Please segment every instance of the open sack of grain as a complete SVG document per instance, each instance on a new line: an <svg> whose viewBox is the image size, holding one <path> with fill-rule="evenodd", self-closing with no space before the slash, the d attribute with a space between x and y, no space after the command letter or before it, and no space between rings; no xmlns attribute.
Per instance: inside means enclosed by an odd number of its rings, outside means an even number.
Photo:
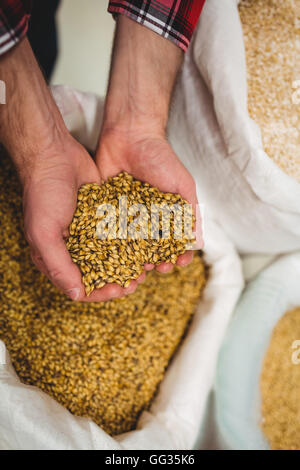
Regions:
<svg viewBox="0 0 300 470"><path fill-rule="evenodd" d="M206 0L198 26L186 55L183 69L176 90L169 127L170 139L175 149L197 181L200 201L205 204L206 210L219 222L240 253L246 254L257 253L273 254L286 253L300 248L300 148L299 125L300 114L299 93L300 68L299 55L299 28L300 0L261 0Z"/></svg>
<svg viewBox="0 0 300 470"><path fill-rule="evenodd" d="M300 401L300 294L299 286L300 270L300 253L282 256L249 284L243 293L236 308L222 347L220 352L217 371L216 388L217 423L223 448L238 450L260 450L264 449L285 450L300 450L300 421L299 417Z"/></svg>
<svg viewBox="0 0 300 470"><path fill-rule="evenodd" d="M32 270L28 251L20 229L21 222L20 197L11 166L2 161L1 166L2 176L16 196L7 199L4 187L0 196L0 208L4 209L1 262L0 291L2 307L0 327L4 341L0 341L0 449L189 449L201 445L203 423L208 396L213 384L218 351L232 312L242 289L243 282L239 258L232 244L219 226L205 217L205 262L210 266L209 278L199 302L193 292L194 286L201 290L204 264L198 258L186 273L162 276L151 273L133 296L99 305L78 304L66 299L36 270L28 277ZM66 87L57 87L53 91L69 129L89 150L95 148L101 122L103 103L95 96L76 92ZM197 300L196 311L186 335L163 377L163 364L160 357L170 353L184 330L188 320L186 307L194 308ZM151 406L140 415L136 426L130 419L146 394L153 395L153 378L158 382L164 377ZM134 350L140 354L133 358L133 367L122 376L123 352L127 362ZM58 387L68 376L68 385L73 381L74 389ZM101 364L97 363L100 342L106 348L101 357ZM123 421L134 430L124 433ZM147 367L142 364L147 354L151 360ZM104 380L102 384L98 366L103 367ZM42 385L43 390L28 384L33 382ZM86 349L96 353L87 359ZM86 417L78 417L78 409L83 410ZM164 304L169 307L164 318ZM11 231L4 232L7 222ZM142 349L135 346L141 340ZM62 404L70 407L73 415ZM56 351L49 347L56 344ZM76 380L76 369L80 375ZM69 343L69 351L64 347Z"/></svg>

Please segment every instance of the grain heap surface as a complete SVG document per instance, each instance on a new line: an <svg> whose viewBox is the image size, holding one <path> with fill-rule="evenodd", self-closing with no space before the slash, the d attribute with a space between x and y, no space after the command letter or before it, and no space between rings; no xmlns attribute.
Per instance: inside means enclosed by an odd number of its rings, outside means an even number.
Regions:
<svg viewBox="0 0 300 470"><path fill-rule="evenodd" d="M132 279L136 279L144 270L145 263L158 264L165 261L175 264L179 255L185 252L189 243L193 241L192 227L193 219L188 203L180 195L169 193L163 193L156 188L136 180L130 175L124 172L100 184L86 184L81 187L78 194L77 207L70 228L70 236L67 242L67 247L73 260L81 270L87 296L96 288L102 288L105 284L114 282L122 286L127 287ZM113 216L116 222L113 226L108 222L106 229L101 232L104 238L99 238L98 223L109 213L105 211L100 214L96 210L103 204L110 204L114 211L110 216L110 222L114 223ZM170 220L169 228L164 239L161 235L165 226L160 218L159 209L167 209L172 206L181 210L181 214L177 211L170 213L170 219L164 218L165 224ZM135 203L143 206L135 215L131 215L130 210L134 208ZM119 222L119 216L125 209L125 222ZM181 230L180 238L175 236L174 225ZM184 234L183 220L186 224L186 232L190 233L190 239ZM130 227L137 229L130 233ZM157 237L154 237L156 229ZM139 217L138 224L136 217Z"/></svg>
<svg viewBox="0 0 300 470"><path fill-rule="evenodd" d="M135 293L125 298L102 303L83 303L73 302L57 290L32 264L28 247L23 236L21 192L13 167L6 155L0 154L0 209L1 219L0 232L1 236L0 253L0 337L6 344L16 371L23 383L38 386L77 416L89 417L112 436L133 429L141 412L149 407L171 359L189 324L206 281L206 270L202 257L198 254L187 268L174 268L173 272L167 275L151 272L144 283L140 285Z"/></svg>
<svg viewBox="0 0 300 470"><path fill-rule="evenodd" d="M286 173L300 181L300 94L300 0L242 0L239 6L239 10L244 34L246 54L248 82L248 105L250 116L261 128L264 150Z"/></svg>
<svg viewBox="0 0 300 470"><path fill-rule="evenodd" d="M273 450L300 450L300 345L296 346L295 341L300 339L300 307L286 313L278 322L273 331L267 352L264 361L261 378L262 418L263 416L262 428Z"/></svg>

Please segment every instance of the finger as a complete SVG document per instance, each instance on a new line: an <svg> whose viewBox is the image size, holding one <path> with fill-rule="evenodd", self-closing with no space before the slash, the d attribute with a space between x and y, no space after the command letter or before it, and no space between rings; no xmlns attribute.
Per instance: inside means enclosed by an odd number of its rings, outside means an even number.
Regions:
<svg viewBox="0 0 300 470"><path fill-rule="evenodd" d="M107 284L103 287L99 289L96 288L89 296L85 296L82 300L86 302L101 302L123 297L132 293L135 291L138 285L138 282L133 280L127 288L124 288L119 285L115 283Z"/></svg>
<svg viewBox="0 0 300 470"><path fill-rule="evenodd" d="M103 287L99 289L100 288L95 288L92 293L88 296L85 295L83 299L82 300L86 302L100 302L109 300L117 298L124 296L124 292L122 291L126 290L119 285L115 283L110 283L112 284L107 284Z"/></svg>
<svg viewBox="0 0 300 470"><path fill-rule="evenodd" d="M61 290L73 300L80 300L84 298L84 288L81 279L81 274L77 266L73 263L62 236L61 232L53 232L51 233L39 230L30 235L31 245L34 253L38 253L42 261L35 258L41 267L43 266L45 273L54 285Z"/></svg>
<svg viewBox="0 0 300 470"><path fill-rule="evenodd" d="M165 262L167 263L162 263L156 266L156 270L161 273L166 273L164 274L171 272L173 268L173 264L171 263Z"/></svg>
<svg viewBox="0 0 300 470"><path fill-rule="evenodd" d="M144 282L146 278L146 274L144 271L137 279L137 283L139 284Z"/></svg>
<svg viewBox="0 0 300 470"><path fill-rule="evenodd" d="M188 251L181 255L179 256L176 263L177 265L182 267L186 266L191 263L191 262L193 258L194 253L192 251Z"/></svg>
<svg viewBox="0 0 300 470"><path fill-rule="evenodd" d="M147 263L144 265L144 269L147 271L153 270L155 266L154 264Z"/></svg>
<svg viewBox="0 0 300 470"><path fill-rule="evenodd" d="M130 283L129 287L125 288L124 290L124 294L127 295L132 294L137 289L138 285L138 284L137 280L132 280Z"/></svg>

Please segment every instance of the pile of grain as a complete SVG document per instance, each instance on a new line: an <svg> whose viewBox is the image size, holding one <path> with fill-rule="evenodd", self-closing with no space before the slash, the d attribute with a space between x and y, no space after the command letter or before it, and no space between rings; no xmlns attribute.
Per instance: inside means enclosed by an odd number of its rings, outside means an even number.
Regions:
<svg viewBox="0 0 300 470"><path fill-rule="evenodd" d="M279 321L275 327L272 336L264 361L261 378L262 415L263 419L262 426L264 432L273 450L300 450L300 346L294 342L300 339L300 307L286 313Z"/></svg>
<svg viewBox="0 0 300 470"><path fill-rule="evenodd" d="M299 94L296 89L300 89L300 0L242 0L239 6L240 15L244 33L248 78L248 106L250 115L261 129L264 149L267 154L288 174L300 181L300 111Z"/></svg>
<svg viewBox="0 0 300 470"><path fill-rule="evenodd" d="M0 166L0 211L1 219L0 232L1 236L0 253L0 337L6 344L14 366L22 382L39 387L76 415L90 417L107 432L113 435L133 429L141 412L149 407L168 364L183 336L192 317L206 280L206 269L201 256L195 256L192 264L185 268L175 268L171 274L163 275L153 271L131 296L102 303L74 303L57 290L32 264L28 248L23 235L21 209L21 193L12 164L5 155L1 153Z"/></svg>
<svg viewBox="0 0 300 470"><path fill-rule="evenodd" d="M87 296L96 288L100 288L109 283L116 283L122 286L127 287L132 279L136 279L144 270L144 264L158 264L164 261L175 264L179 255L185 252L189 243L193 241L192 227L193 223L192 210L187 203L179 194L164 193L146 183L136 180L130 175L124 172L100 184L85 184L79 189L77 205L73 220L70 226L70 236L67 242L67 246L73 260L80 268ZM107 215L109 220L103 229L99 232L99 224ZM106 210L100 214L96 211L100 206L107 208L111 205L111 214ZM134 209L134 205L140 209L135 215L131 215L130 210ZM181 229L178 235L174 230L174 226ZM163 232L167 222L168 231ZM130 227L137 229L130 233ZM184 234L190 232L190 239ZM166 209L170 216L166 218ZM168 212L173 207L177 210ZM165 235L164 239L160 234Z"/></svg>

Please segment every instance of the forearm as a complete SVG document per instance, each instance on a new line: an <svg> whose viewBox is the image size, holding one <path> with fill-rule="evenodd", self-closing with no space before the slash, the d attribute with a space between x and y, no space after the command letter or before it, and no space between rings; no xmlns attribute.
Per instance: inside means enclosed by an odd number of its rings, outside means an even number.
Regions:
<svg viewBox="0 0 300 470"><path fill-rule="evenodd" d="M104 128L108 129L116 127L135 131L146 127L150 131L160 131L164 130L167 122L170 102L175 80L183 59L183 53L177 46L144 27L124 16L120 15L117 20L117 24L112 59L108 90L105 109Z"/></svg>
<svg viewBox="0 0 300 470"><path fill-rule="evenodd" d="M47 86L30 47L28 40L24 39L19 45L0 58L0 77L6 84L6 105L0 105L0 139L10 154L16 166L22 180L29 176L34 166L40 162L48 149L56 142L61 140L66 131L62 118Z"/></svg>

